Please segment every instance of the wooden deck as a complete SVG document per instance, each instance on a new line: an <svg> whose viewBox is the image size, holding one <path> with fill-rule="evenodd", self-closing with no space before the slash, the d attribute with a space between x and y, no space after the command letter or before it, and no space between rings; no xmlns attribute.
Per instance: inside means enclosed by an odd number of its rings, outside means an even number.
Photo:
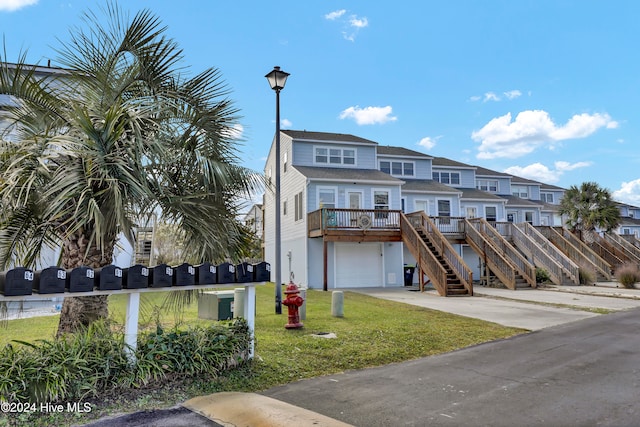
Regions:
<svg viewBox="0 0 640 427"><path fill-rule="evenodd" d="M402 241L400 225L400 211L396 210L339 209L325 208L308 213L308 238L322 238L326 241L347 242L395 242Z"/></svg>

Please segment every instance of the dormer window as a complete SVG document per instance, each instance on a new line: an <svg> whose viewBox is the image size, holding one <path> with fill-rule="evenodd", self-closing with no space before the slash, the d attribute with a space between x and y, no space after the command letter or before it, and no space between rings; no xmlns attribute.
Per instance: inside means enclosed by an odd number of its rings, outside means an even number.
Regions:
<svg viewBox="0 0 640 427"><path fill-rule="evenodd" d="M356 151L355 149L320 147L315 147L314 152L314 160L316 164L343 165L356 165Z"/></svg>
<svg viewBox="0 0 640 427"><path fill-rule="evenodd" d="M460 173L456 172L433 172L432 177L434 181L437 181L443 184L456 185L460 185Z"/></svg>
<svg viewBox="0 0 640 427"><path fill-rule="evenodd" d="M380 171L396 176L414 176L414 162L379 161Z"/></svg>

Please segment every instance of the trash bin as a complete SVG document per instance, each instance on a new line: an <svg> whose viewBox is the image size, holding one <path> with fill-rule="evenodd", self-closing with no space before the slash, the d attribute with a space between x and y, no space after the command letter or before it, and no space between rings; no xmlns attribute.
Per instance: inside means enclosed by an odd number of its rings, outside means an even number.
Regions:
<svg viewBox="0 0 640 427"><path fill-rule="evenodd" d="M413 278L415 270L415 266L413 266L405 264L404 267L404 285L407 286L412 286L413 284Z"/></svg>
<svg viewBox="0 0 640 427"><path fill-rule="evenodd" d="M200 295L198 299L198 317L202 319L217 320L227 320L233 318L234 308L234 290L227 291L221 291L205 292Z"/></svg>

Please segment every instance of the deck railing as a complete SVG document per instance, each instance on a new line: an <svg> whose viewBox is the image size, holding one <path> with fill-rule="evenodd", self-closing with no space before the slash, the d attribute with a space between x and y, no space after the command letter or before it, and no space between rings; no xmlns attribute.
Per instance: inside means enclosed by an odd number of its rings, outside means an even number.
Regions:
<svg viewBox="0 0 640 427"><path fill-rule="evenodd" d="M473 295L473 273L444 236L434 222L422 211L408 214L407 217L414 227L423 229L427 238L433 245L441 256L443 256L447 263L452 269L469 293L469 295ZM463 223L455 223L456 230Z"/></svg>
<svg viewBox="0 0 640 427"><path fill-rule="evenodd" d="M373 209L351 209L324 208L311 212L307 216L308 232L334 230L364 229L369 230L400 230L399 210Z"/></svg>
<svg viewBox="0 0 640 427"><path fill-rule="evenodd" d="M594 231L582 231L582 238L599 256L607 261L614 269L628 261L625 255L614 247L597 233Z"/></svg>

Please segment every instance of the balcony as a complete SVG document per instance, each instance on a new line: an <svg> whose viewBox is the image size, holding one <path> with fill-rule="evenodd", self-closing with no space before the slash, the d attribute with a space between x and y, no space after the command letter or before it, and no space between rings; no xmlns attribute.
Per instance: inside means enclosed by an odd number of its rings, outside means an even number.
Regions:
<svg viewBox="0 0 640 427"><path fill-rule="evenodd" d="M396 210L374 209L346 209L324 208L309 213L307 218L308 230L308 237L312 238L321 237L326 240L335 241L356 241L360 242L369 241L383 242L388 241L401 241L400 220L400 211Z"/></svg>

